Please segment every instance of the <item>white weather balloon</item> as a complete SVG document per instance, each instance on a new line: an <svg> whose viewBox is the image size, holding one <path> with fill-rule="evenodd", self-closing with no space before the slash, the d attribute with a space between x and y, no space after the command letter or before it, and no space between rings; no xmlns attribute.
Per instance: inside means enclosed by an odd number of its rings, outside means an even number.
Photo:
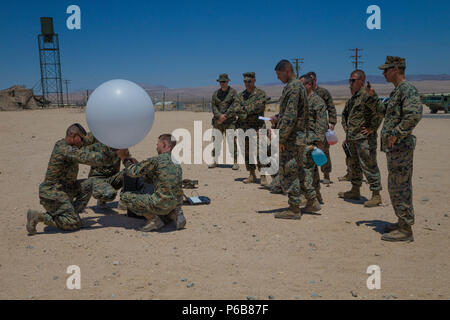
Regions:
<svg viewBox="0 0 450 320"><path fill-rule="evenodd" d="M145 90L136 84L127 80L118 79L108 81L96 88L89 98L86 108L86 118L89 129L98 140L108 146L119 149L124 148L128 148L135 145L145 138L152 126L154 119L154 110L152 102Z"/></svg>

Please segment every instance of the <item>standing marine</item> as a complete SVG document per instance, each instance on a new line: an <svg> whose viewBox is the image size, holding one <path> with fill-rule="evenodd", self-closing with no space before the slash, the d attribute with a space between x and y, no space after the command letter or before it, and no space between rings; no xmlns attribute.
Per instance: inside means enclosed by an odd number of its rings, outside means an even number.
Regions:
<svg viewBox="0 0 450 320"><path fill-rule="evenodd" d="M259 136L259 129L265 128L265 122L259 119L260 116L264 116L264 113L266 105L266 95L264 91L256 87L255 84L256 79L254 71L243 73L245 88L238 96L239 101L236 112L238 116L237 128L241 129L245 132L250 129L254 130L256 134L256 138L251 144L251 136L248 140L247 144L245 140L245 162L246 168L249 173L249 177L242 182L246 183L257 183L256 173L255 175L256 166L260 172L263 166L259 159L259 150L258 146ZM257 147L252 149L252 154L255 156L257 164L250 164L250 147L255 146ZM265 186L267 183L266 175L261 174L260 181L261 185Z"/></svg>
<svg viewBox="0 0 450 320"><path fill-rule="evenodd" d="M387 226L381 239L387 241L414 241L412 229L415 220L413 202L412 182L413 166L413 156L417 138L411 133L422 118L423 109L417 89L405 79L406 59L387 55L385 63L378 68L382 71L386 81L394 84L395 88L391 93L387 106L380 102L377 103L377 111L384 115L384 123L381 132L381 150L386 152L388 173L388 189L392 205L398 219L397 223ZM367 91L371 98L379 101L373 89L368 87Z"/></svg>
<svg viewBox="0 0 450 320"><path fill-rule="evenodd" d="M223 136L228 129L236 130L236 111L238 100L238 96L237 91L228 85L230 80L227 74L219 74L217 81L220 84L220 88L213 93L211 103L213 115L212 124L214 129L220 130ZM233 149L234 163L232 169L237 171L239 168L237 161L237 147L235 138L226 139L228 150ZM207 167L212 168L217 167L218 158L220 155L221 150L215 150L215 147L212 152L214 162Z"/></svg>

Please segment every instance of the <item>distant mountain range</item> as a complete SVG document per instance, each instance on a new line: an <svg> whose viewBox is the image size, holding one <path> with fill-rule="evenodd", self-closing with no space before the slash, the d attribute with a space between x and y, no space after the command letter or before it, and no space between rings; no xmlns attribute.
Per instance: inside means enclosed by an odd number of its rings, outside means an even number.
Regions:
<svg viewBox="0 0 450 320"><path fill-rule="evenodd" d="M420 75L409 75L407 74L406 78L410 81L441 81L450 80L450 75L446 74L434 75L426 75L428 74ZM380 84L386 83L384 76L374 75L368 75L366 80L370 81L371 83ZM344 85L348 84L348 80L341 80L339 81L335 81L325 82L322 84L333 85Z"/></svg>
<svg viewBox="0 0 450 320"><path fill-rule="evenodd" d="M186 103L209 103L212 93L218 89L218 85L199 87L173 88L168 88L167 86L152 84L139 83L147 92L152 99L154 103L161 101L178 101ZM450 75L446 74L438 75L407 75L407 79L413 82L420 93L437 93L450 92ZM348 98L350 94L348 86L348 80L342 80L338 81L320 82L318 84L328 89L334 98ZM366 77L374 86L379 95L388 96L393 87L392 84L386 82L383 76L375 75L370 75ZM265 91L267 96L275 100L280 96L283 89L281 82L269 83L256 85L261 89ZM76 91L69 94L71 102L81 104L85 103L86 99L86 90L81 91ZM239 92L244 89L242 85L233 84L231 86Z"/></svg>
<svg viewBox="0 0 450 320"><path fill-rule="evenodd" d="M406 78L410 81L443 81L450 80L450 74L441 74L435 75L425 74L409 75L407 74ZM382 84L386 83L384 76L374 75L367 75L367 80L375 84ZM347 85L349 80L339 80L337 81L320 82L321 85ZM279 85L279 83L268 83L262 85L266 86Z"/></svg>

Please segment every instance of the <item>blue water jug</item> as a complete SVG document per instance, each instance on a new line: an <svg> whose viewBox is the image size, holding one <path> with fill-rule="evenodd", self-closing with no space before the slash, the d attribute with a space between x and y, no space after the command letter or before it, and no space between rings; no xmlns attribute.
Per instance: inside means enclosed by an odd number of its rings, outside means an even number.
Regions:
<svg viewBox="0 0 450 320"><path fill-rule="evenodd" d="M313 160L317 166L323 166L328 161L326 156L322 150L316 147L315 147L312 152L312 156Z"/></svg>

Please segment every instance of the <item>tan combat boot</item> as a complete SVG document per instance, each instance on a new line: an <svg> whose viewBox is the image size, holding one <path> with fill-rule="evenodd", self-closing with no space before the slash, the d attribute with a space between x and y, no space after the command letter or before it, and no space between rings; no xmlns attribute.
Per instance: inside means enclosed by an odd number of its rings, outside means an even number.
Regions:
<svg viewBox="0 0 450 320"><path fill-rule="evenodd" d="M398 242L406 241L409 242L415 241L414 240L413 234L411 226L407 225L404 223L399 223L399 228L389 232L382 235L381 239L385 241Z"/></svg>
<svg viewBox="0 0 450 320"><path fill-rule="evenodd" d="M238 170L239 168L239 166L236 160L235 159L233 166L232 165L232 170Z"/></svg>
<svg viewBox="0 0 450 320"><path fill-rule="evenodd" d="M307 202L307 201L306 197L302 194L301 193L300 200L300 207L302 207L306 206Z"/></svg>
<svg viewBox="0 0 450 320"><path fill-rule="evenodd" d="M260 178L260 185L264 187L268 186L268 183L266 175L261 175Z"/></svg>
<svg viewBox="0 0 450 320"><path fill-rule="evenodd" d="M373 191L372 196L372 198L364 203L364 206L367 207L375 207L382 204L381 195L380 197L380 192L379 190L377 191Z"/></svg>
<svg viewBox="0 0 450 320"><path fill-rule="evenodd" d="M360 200L360 187L353 185L352 184L352 188L350 191L344 192L339 192L338 195L341 198L347 199Z"/></svg>
<svg viewBox="0 0 450 320"><path fill-rule="evenodd" d="M250 172L249 177L243 180L243 183L247 184L252 183L256 183L257 179L255 173L255 171L253 170L251 171Z"/></svg>
<svg viewBox="0 0 450 320"><path fill-rule="evenodd" d="M330 177L329 173L324 173L324 179L322 181L323 184L328 185L331 183Z"/></svg>
<svg viewBox="0 0 450 320"><path fill-rule="evenodd" d="M147 213L143 215L147 220L147 222L141 229L142 232L148 232L162 228L164 226L164 222L162 221L160 217L154 214Z"/></svg>
<svg viewBox="0 0 450 320"><path fill-rule="evenodd" d="M280 219L292 219L297 220L301 219L301 215L300 208L297 206L293 206L291 205L288 210L281 212L275 213L274 217Z"/></svg>
<svg viewBox="0 0 450 320"><path fill-rule="evenodd" d="M29 234L34 234L37 232L36 227L39 222L44 222L45 217L45 213L34 210L29 209L27 212L27 221L26 228Z"/></svg>
<svg viewBox="0 0 450 320"><path fill-rule="evenodd" d="M397 223L391 223L385 226L383 230L383 233L388 233L392 231L396 230L400 228L398 221Z"/></svg>
<svg viewBox="0 0 450 320"><path fill-rule="evenodd" d="M306 205L303 209L304 212L317 212L321 210L321 206L316 197L312 198L314 199L310 199L308 200Z"/></svg>
<svg viewBox="0 0 450 320"><path fill-rule="evenodd" d="M175 222L176 228L178 230L183 229L186 224L186 220L183 214L183 211L181 207L177 207L176 209L172 210L169 214L169 218L173 221Z"/></svg>
<svg viewBox="0 0 450 320"><path fill-rule="evenodd" d="M315 190L316 194L316 197L318 201L321 205L324 204L324 203L320 190Z"/></svg>

